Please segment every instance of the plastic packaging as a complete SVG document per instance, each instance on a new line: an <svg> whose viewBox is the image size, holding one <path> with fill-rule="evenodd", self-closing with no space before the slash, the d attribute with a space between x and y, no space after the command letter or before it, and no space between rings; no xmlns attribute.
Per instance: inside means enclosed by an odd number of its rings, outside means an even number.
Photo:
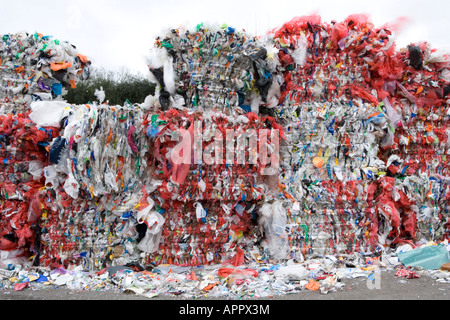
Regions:
<svg viewBox="0 0 450 320"><path fill-rule="evenodd" d="M66 102L60 101L34 101L30 106L31 112L29 116L32 121L39 127L45 127L49 126L54 127L60 127L61 120L69 115L69 106Z"/></svg>
<svg viewBox="0 0 450 320"><path fill-rule="evenodd" d="M400 261L407 267L419 266L426 270L433 269L441 269L442 264L450 262L449 253L444 245L438 244L440 245L434 245L424 246L416 249L398 253L397 255Z"/></svg>

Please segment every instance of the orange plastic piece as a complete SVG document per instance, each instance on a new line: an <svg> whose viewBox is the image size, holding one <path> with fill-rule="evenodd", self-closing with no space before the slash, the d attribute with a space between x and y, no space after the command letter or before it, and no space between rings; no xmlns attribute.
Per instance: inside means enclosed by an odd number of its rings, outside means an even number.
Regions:
<svg viewBox="0 0 450 320"><path fill-rule="evenodd" d="M24 71L25 69L25 67L24 66L20 66L16 68L15 69L17 74Z"/></svg>
<svg viewBox="0 0 450 320"><path fill-rule="evenodd" d="M444 263L443 265L442 263L441 270L445 270L450 271L450 263Z"/></svg>
<svg viewBox="0 0 450 320"><path fill-rule="evenodd" d="M71 62L57 63L51 62L50 65L51 70L56 71L57 71L68 68L72 66L72 64Z"/></svg>
<svg viewBox="0 0 450 320"><path fill-rule="evenodd" d="M318 168L322 168L324 163L324 161L322 157L314 157L312 161L314 165Z"/></svg>
<svg viewBox="0 0 450 320"><path fill-rule="evenodd" d="M194 272L195 271L191 271L190 278L191 280L198 281L198 278Z"/></svg>
<svg viewBox="0 0 450 320"><path fill-rule="evenodd" d="M305 288L309 290L316 291L318 291L320 287L320 286L319 282L315 281L316 280L311 279L308 284L305 285Z"/></svg>
<svg viewBox="0 0 450 320"><path fill-rule="evenodd" d="M217 282L210 284L206 286L201 290L205 291L209 291L215 287L216 285L220 284L220 282Z"/></svg>
<svg viewBox="0 0 450 320"><path fill-rule="evenodd" d="M77 56L83 63L87 63L89 62L89 58L88 60L87 56L81 54L77 54Z"/></svg>

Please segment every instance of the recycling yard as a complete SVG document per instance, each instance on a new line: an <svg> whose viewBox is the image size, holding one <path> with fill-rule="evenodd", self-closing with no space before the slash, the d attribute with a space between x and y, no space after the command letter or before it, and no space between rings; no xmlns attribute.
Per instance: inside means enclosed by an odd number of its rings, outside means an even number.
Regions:
<svg viewBox="0 0 450 320"><path fill-rule="evenodd" d="M123 105L110 105L104 88L95 88L95 100L75 105L64 100L66 94L88 79L95 64L72 43L37 32L3 33L0 44L0 300L178 300L172 313L214 315L205 305L213 300L222 301L220 312L268 314L270 302L297 300L447 300L450 287L450 209L449 143L450 63L448 52L422 40L400 48L395 41L396 28L392 25L376 26L366 14L352 14L341 21L325 21L319 14L295 17L259 35L225 24L206 23L163 29L147 53L148 80L156 89L140 103L126 100ZM246 309L229 309L228 301L246 301ZM259 302L250 308L250 300Z"/></svg>

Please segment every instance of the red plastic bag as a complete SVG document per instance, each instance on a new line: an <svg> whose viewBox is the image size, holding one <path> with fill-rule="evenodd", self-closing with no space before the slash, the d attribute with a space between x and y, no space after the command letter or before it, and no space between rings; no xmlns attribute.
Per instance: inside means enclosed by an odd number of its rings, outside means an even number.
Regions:
<svg viewBox="0 0 450 320"><path fill-rule="evenodd" d="M236 267L244 264L245 262L245 256L244 252L241 248L237 247L235 256L233 258L226 261L224 262L229 263Z"/></svg>
<svg viewBox="0 0 450 320"><path fill-rule="evenodd" d="M218 276L225 278L232 274L245 275L253 276L254 277L258 277L258 275L259 275L257 271L253 269L238 269L224 268L220 268L218 271Z"/></svg>

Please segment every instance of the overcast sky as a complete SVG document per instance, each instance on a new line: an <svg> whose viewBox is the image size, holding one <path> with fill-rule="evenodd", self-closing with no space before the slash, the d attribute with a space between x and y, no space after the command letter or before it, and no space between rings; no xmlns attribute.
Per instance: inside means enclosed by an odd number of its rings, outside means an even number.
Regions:
<svg viewBox="0 0 450 320"><path fill-rule="evenodd" d="M406 17L410 20L397 35L397 43L401 48L412 42L427 41L435 48L449 47L450 43L450 18L450 0L369 0L315 0L311 1L293 0L261 0L257 1L237 0L216 1L192 0L125 0L79 0L75 1L53 0L29 0L11 1L1 0L0 19L0 30L2 34L24 31L32 33L37 32L47 35L51 35L60 40L65 40L75 45L81 53L88 55L96 66L115 71L125 68L132 72L147 73L145 57L152 46L156 37L164 30L185 26L194 26L201 22L215 24L225 23L238 29L243 29L255 35L260 35L288 21L294 17L315 13L320 14L323 22L341 21L351 14L358 13L368 13L376 27L391 22L401 17Z"/></svg>

